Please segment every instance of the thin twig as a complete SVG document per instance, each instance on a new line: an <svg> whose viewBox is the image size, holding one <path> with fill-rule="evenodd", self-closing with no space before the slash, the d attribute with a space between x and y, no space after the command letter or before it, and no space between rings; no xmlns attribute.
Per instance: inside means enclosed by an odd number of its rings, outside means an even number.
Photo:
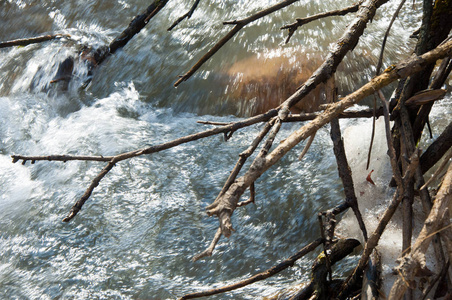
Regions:
<svg viewBox="0 0 452 300"><path fill-rule="evenodd" d="M376 69L376 75L379 75L381 70L384 52L387 39L388 36L394 22L398 15L406 0L402 0L401 2L394 13L386 31L384 36L380 52L379 60Z"/></svg>
<svg viewBox="0 0 452 300"><path fill-rule="evenodd" d="M205 121L197 121L198 124L210 125L223 126L231 124L231 122L221 122Z"/></svg>
<svg viewBox="0 0 452 300"><path fill-rule="evenodd" d="M10 41L0 42L0 48L3 48L15 46L26 46L32 44L39 43L51 40L65 38L71 38L71 36L67 34L54 34L52 35L47 35L29 38L12 40Z"/></svg>
<svg viewBox="0 0 452 300"><path fill-rule="evenodd" d="M196 0L195 2L189 11L185 14L176 20L167 30L168 31L170 31L182 21L186 18L186 19L190 19L193 13L196 9L200 1L201 0Z"/></svg>
<svg viewBox="0 0 452 300"><path fill-rule="evenodd" d="M375 96L374 94L373 105L374 115L372 119L372 126L371 139L369 147L368 155L367 159L366 170L368 170L370 165L371 155L374 139L375 135L376 119L376 101L377 101Z"/></svg>
<svg viewBox="0 0 452 300"><path fill-rule="evenodd" d="M305 156L309 149L312 143L315 138L316 132L314 132L308 139L307 143L306 144L298 158L298 160L302 160L304 156Z"/></svg>
<svg viewBox="0 0 452 300"><path fill-rule="evenodd" d="M68 155L60 155L38 156L31 156L15 155L11 155L14 164L15 163L22 159L22 164L24 164L28 161L31 161L32 165L33 164L37 161L60 161L64 162L76 160L79 161L102 161L107 162L112 160L114 156L80 156L74 155L76 156Z"/></svg>
<svg viewBox="0 0 452 300"><path fill-rule="evenodd" d="M77 214L81 209L85 202L88 200L92 193L94 189L98 186L100 182L108 173L115 165L117 161L117 159L113 158L107 165L93 180L89 187L88 188L79 200L74 204L69 213L62 221L64 222L68 222L77 215Z"/></svg>
<svg viewBox="0 0 452 300"><path fill-rule="evenodd" d="M447 166L449 162L452 157L452 150L445 158L441 164L427 182L419 189L422 190L429 186L430 185L432 181L436 180L443 171L446 166Z"/></svg>

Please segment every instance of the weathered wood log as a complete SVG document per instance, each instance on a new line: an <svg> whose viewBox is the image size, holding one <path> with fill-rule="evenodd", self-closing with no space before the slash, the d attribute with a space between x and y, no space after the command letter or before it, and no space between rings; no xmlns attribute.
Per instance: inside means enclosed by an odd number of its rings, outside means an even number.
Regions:
<svg viewBox="0 0 452 300"><path fill-rule="evenodd" d="M107 46L102 46L95 48L84 45L78 54L80 61L86 64L88 72L87 78L81 87L86 87L89 83L91 81L94 69L106 59L109 55L113 54L118 50L126 45L135 35L139 33L158 12L167 4L168 0L154 0L154 2L146 8L147 9L137 16L129 23L128 27ZM53 83L61 81L65 81L66 86L62 88L67 87L67 83L72 79L73 73L72 71L74 63L74 58L68 57L58 66L57 76L50 82ZM72 63L71 69L68 67Z"/></svg>

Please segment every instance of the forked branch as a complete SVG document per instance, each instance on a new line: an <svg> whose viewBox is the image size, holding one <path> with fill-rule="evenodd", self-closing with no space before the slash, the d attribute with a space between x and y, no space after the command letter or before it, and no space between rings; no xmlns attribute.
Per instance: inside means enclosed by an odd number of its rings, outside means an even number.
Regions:
<svg viewBox="0 0 452 300"><path fill-rule="evenodd" d="M358 11L359 7L364 1L361 1L357 3L345 8L337 10L322 13L308 17L304 18L297 18L295 23L290 24L286 25L280 28L282 30L288 29L288 36L285 42L286 43L288 43L290 39L298 28L304 25L313 21L332 16L340 16L345 15L349 13L356 12Z"/></svg>
<svg viewBox="0 0 452 300"><path fill-rule="evenodd" d="M182 21L185 19L190 19L192 15L196 9L200 1L201 0L196 0L195 2L189 11L185 14L176 20L167 30L170 31L175 27Z"/></svg>
<svg viewBox="0 0 452 300"><path fill-rule="evenodd" d="M313 121L305 125L293 133L281 143L270 153L264 158L256 158L245 175L239 178L232 184L230 188L221 198L216 200L208 210L209 215L215 214L219 217L220 223L223 233L226 237L230 236L232 226L230 218L236 207L238 200L251 183L256 181L263 173L276 163L289 151L300 142L310 136L321 127L328 123L334 118L347 108L357 103L366 97L394 81L420 71L428 62L436 60L445 56L450 55L452 48L452 42L449 42L421 56L411 58L393 67L388 69L381 75L374 78L368 83L353 93L350 94L337 103L331 105ZM376 5L383 3L370 1L374 5L373 10L368 8L372 5L364 7L362 12L369 21L376 9ZM311 84L316 81L322 70L332 70L325 64L307 81ZM298 92L286 100L283 105L289 106L298 100ZM358 23L365 27L365 23L363 24L359 21Z"/></svg>
<svg viewBox="0 0 452 300"><path fill-rule="evenodd" d="M278 10L290 5L300 0L285 0L273 6L272 6L244 19L224 22L223 24L228 25L235 25L232 30L231 30L218 42L187 72L178 79L174 84L175 88L184 81L188 80L202 65L206 62L221 48L244 27L249 24Z"/></svg>

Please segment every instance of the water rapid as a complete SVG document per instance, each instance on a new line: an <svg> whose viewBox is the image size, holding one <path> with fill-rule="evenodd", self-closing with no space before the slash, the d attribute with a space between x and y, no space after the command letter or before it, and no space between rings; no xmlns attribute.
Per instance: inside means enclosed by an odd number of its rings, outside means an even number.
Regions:
<svg viewBox="0 0 452 300"><path fill-rule="evenodd" d="M162 152L119 163L100 184L77 217L69 223L60 222L105 164L97 162L38 162L24 165L11 163L11 154L34 155L66 154L77 155L112 155L164 142L209 128L195 122L199 120L224 122L237 121L244 113L228 94L228 83L222 80L228 69L239 60L256 55L290 55L296 52L326 52L343 31L353 15L314 22L297 31L288 45L283 44L285 36L278 28L298 18L349 5L353 1L302 1L246 27L192 78L175 89L172 84L229 30L221 22L247 16L278 1L232 1L216 0L202 2L191 18L168 33L165 29L192 5L192 1L172 0L154 20L123 49L107 59L95 72L93 79L85 89L81 89L86 71L81 66L65 92L49 83L55 76L58 64L75 53L78 46L84 44L98 46L107 44L125 28L133 17L149 5L149 1L135 0L47 1L7 0L0 3L0 41L52 33L70 34L72 38L0 50L0 299L173 299L189 292L230 283L266 269L319 236L316 214L339 203L343 197L327 127L320 130L311 149L303 161L296 160L303 146L299 146L257 181L257 203L236 211L233 220L236 231L230 239L222 239L212 258L194 263L189 258L205 249L216 231L218 219L206 217L204 209L217 195L238 157L260 130L259 125L236 132L227 143L218 135ZM383 6L354 52L348 55L341 70L340 89L350 91L372 77L382 38L395 4ZM308 280L313 254L301 259L293 268L265 281L211 299L256 299ZM416 10L407 9L396 23L388 42L385 62L393 62L409 55L413 43L408 37L420 18ZM361 126L370 135L366 121L343 121L342 127ZM277 142L301 125L285 124ZM343 275L354 260L350 257L335 271Z"/></svg>

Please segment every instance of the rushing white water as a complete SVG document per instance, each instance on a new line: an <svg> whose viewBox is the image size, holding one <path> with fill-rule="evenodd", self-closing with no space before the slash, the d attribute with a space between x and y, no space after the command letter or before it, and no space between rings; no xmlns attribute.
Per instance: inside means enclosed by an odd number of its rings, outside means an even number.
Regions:
<svg viewBox="0 0 452 300"><path fill-rule="evenodd" d="M206 216L204 209L216 196L238 157L260 130L258 125L237 132L227 143L218 135L159 153L119 163L102 181L76 218L69 223L60 222L105 164L97 162L38 162L24 165L11 163L11 154L34 155L66 154L79 155L112 155L156 144L206 129L206 125L196 124L197 120L229 122L236 120L237 106L228 98L219 76L240 58L263 53L285 53L304 50L325 52L340 35L353 15L314 22L296 33L288 46L282 46L285 37L278 28L298 17L341 7L347 3L316 1L303 1L245 28L192 78L176 89L171 85L182 74L229 29L220 22L245 16L279 1L211 1L201 4L190 20L185 21L168 34L166 28L191 6L191 1L171 1L157 17L121 51L106 60L95 72L93 80L86 89L79 89L86 71L77 66L78 75L65 93L51 84L59 62L76 53L76 44L104 45L126 27L131 18L149 5L148 1L43 1L9 0L2 3L0 41L52 32L69 33L73 39L0 50L0 241L0 299L173 299L185 293L233 282L270 267L319 236L316 214L341 202L343 197L327 128L319 131L311 150L301 163L296 159L303 145L297 147L257 182L257 203L236 211L233 220L236 231L229 240L222 239L212 258L194 263L189 259L208 245L218 226L217 220ZM382 8L355 51L347 57L345 70L355 69L357 74L343 74L341 88L351 90L371 76L382 36L394 7L389 5ZM273 278L212 299L256 299L309 279L312 253L290 269ZM403 15L388 43L386 62L410 53L409 29L415 27L419 16L410 12ZM300 124L285 124L277 142L286 136ZM352 258L336 270L339 275L347 272ZM341 122L346 128L351 122ZM369 132L366 124L362 129Z"/></svg>

